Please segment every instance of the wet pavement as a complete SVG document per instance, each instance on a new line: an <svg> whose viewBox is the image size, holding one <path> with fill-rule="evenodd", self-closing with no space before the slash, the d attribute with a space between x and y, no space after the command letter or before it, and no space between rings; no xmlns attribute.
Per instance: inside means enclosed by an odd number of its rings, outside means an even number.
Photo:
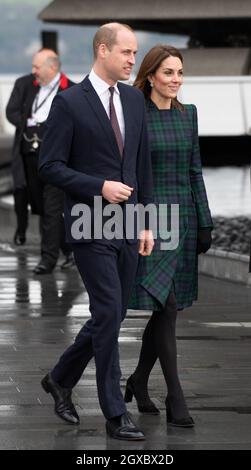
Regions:
<svg viewBox="0 0 251 470"><path fill-rule="evenodd" d="M63 423L53 412L53 400L40 388L40 380L55 362L60 354L73 339L89 315L88 298L76 269L63 272L58 266L52 275L36 276L31 272L39 258L37 244L18 248L4 242L0 246L0 449L71 449L75 450L108 449L126 450L223 449L251 449L251 287L201 276L199 301L191 308L179 313L177 333L178 341L178 356L180 376L190 411L196 425L194 429L174 429L166 426L164 403L166 391L159 364L152 371L149 390L154 402L161 410L161 416L140 415L134 400L128 407L136 422L146 433L146 441L135 443L113 440L106 437L104 422L98 403L95 378L95 368L92 360L74 391L73 398L82 423L76 427ZM129 311L121 330L120 341L122 376L121 384L124 389L126 379L136 366L142 332L149 316L148 312Z"/></svg>

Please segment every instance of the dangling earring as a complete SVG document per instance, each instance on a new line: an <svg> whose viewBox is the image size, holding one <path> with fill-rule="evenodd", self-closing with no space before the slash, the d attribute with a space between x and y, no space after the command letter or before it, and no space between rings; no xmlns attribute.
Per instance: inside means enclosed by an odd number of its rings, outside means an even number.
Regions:
<svg viewBox="0 0 251 470"><path fill-rule="evenodd" d="M150 85L153 89L153 82L150 82Z"/></svg>

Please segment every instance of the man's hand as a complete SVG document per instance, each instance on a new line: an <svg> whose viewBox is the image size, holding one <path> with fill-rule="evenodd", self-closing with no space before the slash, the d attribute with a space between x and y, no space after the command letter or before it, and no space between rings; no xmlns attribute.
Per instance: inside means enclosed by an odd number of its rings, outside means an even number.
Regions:
<svg viewBox="0 0 251 470"><path fill-rule="evenodd" d="M151 230L143 230L145 231L141 231L139 236L140 240L139 249L139 254L143 256L149 256L151 253L154 246L153 234Z"/></svg>
<svg viewBox="0 0 251 470"><path fill-rule="evenodd" d="M131 195L133 188L126 185L120 182L112 181L105 181L102 190L102 196L110 203L119 203L125 201L127 201Z"/></svg>

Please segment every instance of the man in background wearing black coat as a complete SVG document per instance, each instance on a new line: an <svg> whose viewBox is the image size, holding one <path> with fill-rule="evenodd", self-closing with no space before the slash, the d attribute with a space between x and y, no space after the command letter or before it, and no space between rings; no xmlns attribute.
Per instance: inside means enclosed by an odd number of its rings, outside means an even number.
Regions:
<svg viewBox="0 0 251 470"><path fill-rule="evenodd" d="M60 63L58 55L52 49L42 49L34 55L32 65L32 74L21 77L15 83L6 111L7 119L16 127L16 131L13 149L13 160L12 169L14 184L14 191L15 209L17 216L17 228L13 241L18 245L24 244L26 240L25 234L28 222L28 201L33 213L40 215L41 249L41 260L33 271L37 274L45 274L51 272L55 267L59 254L59 247L67 258L61 268L71 267L73 261L70 246L64 242L63 203L63 191L49 184L44 184L38 176L38 154L43 135L44 125L48 116L53 98L59 92L73 85L73 84L65 75L60 72Z"/></svg>

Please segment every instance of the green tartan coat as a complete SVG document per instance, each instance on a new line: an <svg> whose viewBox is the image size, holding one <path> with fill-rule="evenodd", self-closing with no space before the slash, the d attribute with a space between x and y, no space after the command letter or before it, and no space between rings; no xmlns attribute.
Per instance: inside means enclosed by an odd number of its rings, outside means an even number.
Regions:
<svg viewBox="0 0 251 470"><path fill-rule="evenodd" d="M179 204L179 240L178 245L175 249L163 251L161 247L161 239L158 233L153 251L150 257L140 257L138 269L129 308L144 310L159 310L164 306L171 288L175 291L178 309L182 309L191 305L193 301L197 299L198 279L197 230L203 227L213 227L212 220L208 204L202 173L199 145L197 119L197 111L195 105L184 105L184 111L174 108L167 110L159 110L151 100L147 100L147 117L152 159L154 204L167 204L167 230L171 228L170 219L170 204Z"/></svg>

